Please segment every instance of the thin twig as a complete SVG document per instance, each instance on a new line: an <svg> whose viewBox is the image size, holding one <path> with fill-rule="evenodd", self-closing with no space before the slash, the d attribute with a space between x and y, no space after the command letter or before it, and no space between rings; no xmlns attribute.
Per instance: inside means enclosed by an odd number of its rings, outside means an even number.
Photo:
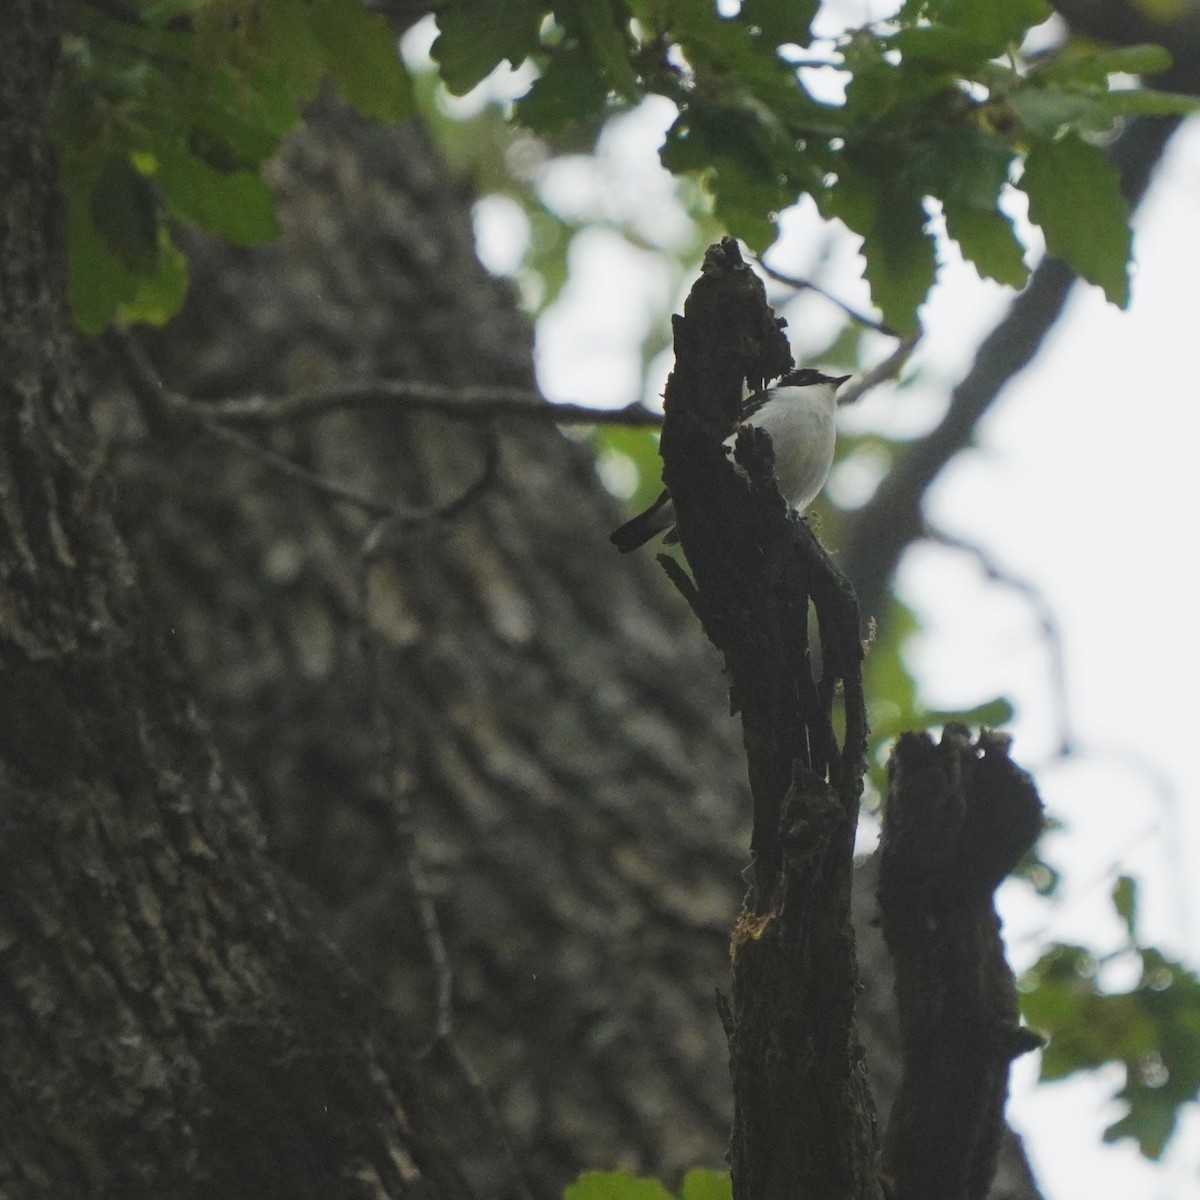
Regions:
<svg viewBox="0 0 1200 1200"><path fill-rule="evenodd" d="M515 417L568 425L604 424L654 428L662 426L662 414L636 402L615 410L573 403L551 403L534 389L497 386L449 386L428 382L375 379L342 384L281 397L254 396L228 399L205 406L214 418L226 424L247 427L263 427L318 418L340 410L402 404L409 409L423 409L454 418Z"/></svg>
<svg viewBox="0 0 1200 1200"><path fill-rule="evenodd" d="M415 507L396 502L386 503L364 495L354 489L313 472L225 424L221 418L182 395L167 388L136 340L128 332L114 330L105 335L104 342L119 360L149 429L160 435L172 427L193 429L231 446L273 470L327 498L354 506L383 523L389 529L456 517L494 478L498 459L498 444L490 433L483 472L462 494L441 505Z"/></svg>
<svg viewBox="0 0 1200 1200"><path fill-rule="evenodd" d="M903 368L918 344L922 335L919 331L904 338L888 356L845 388L839 390L838 399L839 407L853 404L868 392L883 383L895 378Z"/></svg>
<svg viewBox="0 0 1200 1200"><path fill-rule="evenodd" d="M770 266L761 258L756 258L757 263L766 275L775 281L794 288L798 291L810 291L833 304L852 320L861 325L889 337L898 338L900 335L888 325L861 312L811 281L786 274Z"/></svg>
<svg viewBox="0 0 1200 1200"><path fill-rule="evenodd" d="M374 553L370 545L374 530L362 541L355 573L358 603L354 621L361 652L367 665L371 704L370 711L384 791L389 833L397 853L397 861L417 911L419 924L434 985L434 1011L431 1031L418 1059L431 1051L437 1044L450 1038L453 1031L453 974L449 951L444 938L417 841L414 816L409 797L399 783L403 776L403 764L397 732L400 722L389 701L389 687L393 667L385 661L380 639L374 634L371 623L369 573Z"/></svg>
<svg viewBox="0 0 1200 1200"><path fill-rule="evenodd" d="M259 444L248 436L198 416L195 422L206 434L231 446L275 471L330 499L349 504L377 518L385 519L397 515L398 506L383 504L335 481L319 476L286 457ZM411 520L421 519L419 510L409 510L405 515Z"/></svg>
<svg viewBox="0 0 1200 1200"><path fill-rule="evenodd" d="M499 441L493 429L487 429L483 465L479 475L458 495L447 502L417 510L395 508L383 515L383 519L375 524L364 540L362 552L366 561L374 560L384 551L395 547L414 525L424 525L433 521L453 519L495 481L499 466Z"/></svg>

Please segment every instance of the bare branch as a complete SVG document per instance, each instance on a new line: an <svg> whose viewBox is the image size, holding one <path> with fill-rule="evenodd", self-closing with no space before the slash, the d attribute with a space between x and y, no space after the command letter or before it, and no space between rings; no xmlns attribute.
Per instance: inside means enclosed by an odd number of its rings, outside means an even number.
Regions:
<svg viewBox="0 0 1200 1200"><path fill-rule="evenodd" d="M395 507L383 515L383 520L376 524L364 540L362 551L364 561L370 562L383 551L396 545L401 538L411 531L414 525L423 525L432 521L453 519L494 482L499 466L499 442L494 429L487 429L484 462L479 475L460 494L444 504L431 506L416 510Z"/></svg>
<svg viewBox="0 0 1200 1200"><path fill-rule="evenodd" d="M573 403L552 404L535 390L515 387L449 386L429 382L376 379L352 382L280 397L254 396L221 400L205 406L212 417L226 424L247 427L265 427L316 419L340 410L404 405L407 409L422 409L460 420L506 417L552 422L561 425L589 425L602 424L655 428L662 425L663 415L637 402L615 410Z"/></svg>
<svg viewBox="0 0 1200 1200"><path fill-rule="evenodd" d="M784 273L770 266L761 258L755 258L758 265L767 276L775 281L794 288L798 291L811 291L835 306L856 323L887 336L895 338L901 336L884 323L862 313L811 281Z"/></svg>
<svg viewBox="0 0 1200 1200"><path fill-rule="evenodd" d="M413 507L394 502L385 503L363 495L347 486L316 474L285 456L265 447L239 431L229 428L206 408L167 388L132 335L125 331L114 330L105 335L104 342L120 363L149 428L158 435L172 429L192 429L224 442L282 475L327 498L351 505L380 520L389 529L455 517L493 480L497 468L498 444L493 434L489 434L484 468L479 478L459 496L442 505Z"/></svg>
<svg viewBox="0 0 1200 1200"><path fill-rule="evenodd" d="M467 1108L505 1169L504 1186L495 1187L496 1193L518 1200L532 1200L532 1192L516 1158L502 1122L484 1084L454 1040L454 967L419 848L409 792L401 782L407 774L398 733L404 723L389 701L388 681L393 668L370 624L369 572L372 559L378 551L377 527L365 538L356 573L358 600L356 627L363 656L370 669L372 723L383 780L380 795L384 832L396 854L414 905L433 982L433 1013L429 1037L413 1058L423 1066L427 1103L453 1106L457 1112ZM440 508L440 516L454 515L493 479L499 460L498 441L491 430L482 474L459 497Z"/></svg>
<svg viewBox="0 0 1200 1200"><path fill-rule="evenodd" d="M897 376L909 359L919 342L922 335L918 332L903 339L888 356L849 385L839 391L838 401L839 407L853 404L869 391Z"/></svg>

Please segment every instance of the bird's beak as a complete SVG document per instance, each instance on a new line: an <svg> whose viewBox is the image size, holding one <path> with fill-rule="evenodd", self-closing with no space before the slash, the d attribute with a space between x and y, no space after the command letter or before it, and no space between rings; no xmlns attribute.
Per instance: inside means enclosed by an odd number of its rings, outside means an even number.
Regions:
<svg viewBox="0 0 1200 1200"><path fill-rule="evenodd" d="M841 377L835 377L833 380L835 390L852 377L849 374Z"/></svg>

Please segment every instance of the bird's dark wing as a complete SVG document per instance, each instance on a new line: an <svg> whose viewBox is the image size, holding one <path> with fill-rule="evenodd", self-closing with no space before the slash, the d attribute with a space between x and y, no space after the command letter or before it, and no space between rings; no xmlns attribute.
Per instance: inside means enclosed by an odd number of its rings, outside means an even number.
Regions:
<svg viewBox="0 0 1200 1200"><path fill-rule="evenodd" d="M741 401L740 421L745 422L762 408L768 398L768 392L764 390L752 394Z"/></svg>

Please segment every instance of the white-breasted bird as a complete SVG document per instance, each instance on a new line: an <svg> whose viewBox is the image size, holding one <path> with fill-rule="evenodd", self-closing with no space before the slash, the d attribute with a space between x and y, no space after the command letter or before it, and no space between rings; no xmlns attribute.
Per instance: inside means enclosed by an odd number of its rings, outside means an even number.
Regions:
<svg viewBox="0 0 1200 1200"><path fill-rule="evenodd" d="M807 367L786 373L771 387L751 395L742 402L740 424L763 429L771 436L775 474L782 495L799 513L804 511L822 489L832 466L836 434L834 414L837 406L836 391L850 376L832 377ZM675 519L671 494L665 489L649 508L616 530L609 538L622 554L641 547L659 533L668 530L665 541L672 542ZM731 451L737 438L737 430L724 443Z"/></svg>

